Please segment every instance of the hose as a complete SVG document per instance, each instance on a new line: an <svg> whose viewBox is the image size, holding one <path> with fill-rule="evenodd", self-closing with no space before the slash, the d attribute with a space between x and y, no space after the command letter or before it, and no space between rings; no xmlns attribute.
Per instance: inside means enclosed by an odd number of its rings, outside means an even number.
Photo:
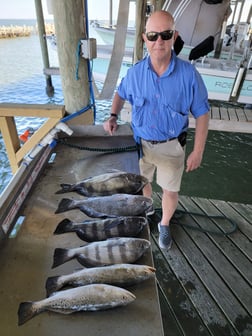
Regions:
<svg viewBox="0 0 252 336"><path fill-rule="evenodd" d="M237 230L238 226L237 225L233 220L229 218L224 215L210 215L193 212L182 210L176 210L171 220L171 224L179 225L183 227L189 228L193 230L200 231L200 232L214 234L220 236L227 236L233 233ZM228 221L231 225L231 226L230 230L222 232L214 230L203 229L203 228L183 223L182 223L178 220L184 216L185 215L190 215L208 218L209 219L219 219ZM162 209L160 208L156 208L155 211L155 215L156 213L160 220L161 219L162 213ZM153 215L148 217L148 221L154 223L153 216Z"/></svg>

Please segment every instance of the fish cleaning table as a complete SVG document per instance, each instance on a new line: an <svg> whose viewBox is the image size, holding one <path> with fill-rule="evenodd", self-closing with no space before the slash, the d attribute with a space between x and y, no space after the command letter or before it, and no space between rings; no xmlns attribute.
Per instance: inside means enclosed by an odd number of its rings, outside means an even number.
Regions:
<svg viewBox="0 0 252 336"><path fill-rule="evenodd" d="M9 239L1 251L0 260L1 316L0 335L16 335L57 336L81 335L96 336L100 335L119 336L129 335L148 336L164 336L156 282L155 277L137 285L127 288L136 296L136 300L127 306L98 312L83 312L66 315L50 312L44 312L36 316L20 327L17 324L17 312L20 303L24 301L33 301L40 300L46 297L45 284L49 276L68 274L82 267L76 260L72 260L54 269L51 269L54 251L56 247L71 248L80 246L84 243L73 233L58 235L52 235L59 222L65 218L76 221L82 221L89 218L77 209L61 214L54 213L60 201L64 196L76 199L83 197L75 193L60 195L55 194L61 183L71 183L115 169L123 170L128 172L139 173L138 166L137 152L106 153L86 151L60 144L55 147L56 158L52 163L47 163L32 191L25 203L20 215L25 216L23 225L15 238ZM88 127L88 132L84 135L81 128L75 134L79 136L69 138L72 144L96 148L103 148L135 146L129 126L125 125L119 127L118 136L109 137L104 133L101 126ZM154 266L150 248L136 263ZM141 234L140 238L149 239L149 231L147 227Z"/></svg>

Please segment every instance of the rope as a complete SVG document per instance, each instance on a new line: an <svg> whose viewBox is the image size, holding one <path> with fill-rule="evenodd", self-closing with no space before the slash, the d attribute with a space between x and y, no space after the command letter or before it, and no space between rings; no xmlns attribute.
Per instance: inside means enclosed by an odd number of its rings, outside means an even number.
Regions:
<svg viewBox="0 0 252 336"><path fill-rule="evenodd" d="M138 150L138 149L137 145L131 146L120 147L108 148L94 148L68 143L66 139L56 139L57 143L59 143L69 147L74 148L81 150L91 151L96 152L101 152L112 153L125 152L134 151Z"/></svg>
<svg viewBox="0 0 252 336"><path fill-rule="evenodd" d="M189 228L193 230L200 231L200 232L213 234L221 236L225 236L229 235L233 233L237 230L237 223L236 223L232 220L224 215L209 215L192 212L181 210L176 210L171 220L171 224L179 225L183 227ZM209 218L210 219L218 219L227 220L231 225L231 226L230 230L222 232L216 231L217 230L204 229L200 227L196 227L192 225L186 224L179 222L179 219L185 215L191 215ZM161 220L162 210L161 208L156 208L155 212ZM148 219L149 220L153 223L153 221L149 216Z"/></svg>

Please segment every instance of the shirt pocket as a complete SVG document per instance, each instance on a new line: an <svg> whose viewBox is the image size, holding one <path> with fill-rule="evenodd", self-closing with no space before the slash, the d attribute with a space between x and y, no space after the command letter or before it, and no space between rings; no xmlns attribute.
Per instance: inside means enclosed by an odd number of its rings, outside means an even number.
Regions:
<svg viewBox="0 0 252 336"><path fill-rule="evenodd" d="M143 124L144 115L144 111L145 99L142 97L136 97L134 103L134 108L135 110L133 114L132 112L132 123L136 126L142 126Z"/></svg>
<svg viewBox="0 0 252 336"><path fill-rule="evenodd" d="M161 114L160 127L162 128L166 128L166 132L168 131L169 135L172 136L176 137L180 134L183 129L187 124L188 116L188 112L183 112L177 111L172 107L171 106L166 104L167 105L163 105L163 112L165 112Z"/></svg>

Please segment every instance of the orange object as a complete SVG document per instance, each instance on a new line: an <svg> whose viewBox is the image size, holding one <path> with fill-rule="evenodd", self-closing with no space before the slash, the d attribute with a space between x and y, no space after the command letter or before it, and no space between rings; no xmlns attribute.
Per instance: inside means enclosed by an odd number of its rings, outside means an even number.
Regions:
<svg viewBox="0 0 252 336"><path fill-rule="evenodd" d="M19 136L19 137L22 142L26 142L27 141L30 134L30 131L28 130L26 130L23 134Z"/></svg>

